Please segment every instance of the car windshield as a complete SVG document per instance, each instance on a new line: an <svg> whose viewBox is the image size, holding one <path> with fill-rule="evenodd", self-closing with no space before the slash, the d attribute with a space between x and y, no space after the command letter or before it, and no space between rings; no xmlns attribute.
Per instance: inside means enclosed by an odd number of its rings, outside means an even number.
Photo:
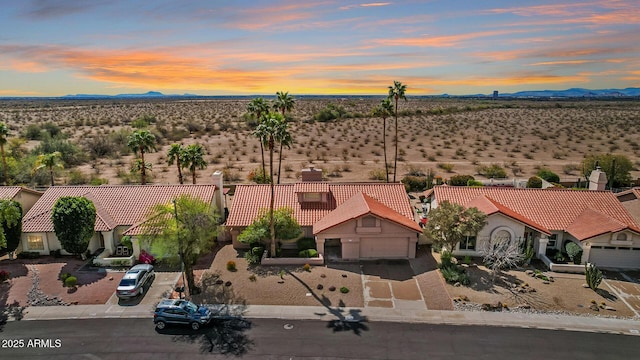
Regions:
<svg viewBox="0 0 640 360"><path fill-rule="evenodd" d="M135 279L122 279L119 285L120 286L134 286L135 284Z"/></svg>
<svg viewBox="0 0 640 360"><path fill-rule="evenodd" d="M187 312L192 313L196 312L198 309L198 307L194 304L190 302L186 302L182 304L183 310L184 308Z"/></svg>

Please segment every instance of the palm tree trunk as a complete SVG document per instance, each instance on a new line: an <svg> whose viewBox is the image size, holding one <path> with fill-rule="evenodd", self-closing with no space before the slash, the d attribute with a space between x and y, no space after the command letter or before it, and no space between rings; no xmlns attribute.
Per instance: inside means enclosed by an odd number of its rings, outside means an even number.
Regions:
<svg viewBox="0 0 640 360"><path fill-rule="evenodd" d="M192 176L192 183L195 184L196 184L196 170L194 166L191 170Z"/></svg>
<svg viewBox="0 0 640 360"><path fill-rule="evenodd" d="M398 98L396 95L395 100L395 131L394 138L395 146L394 167L394 172L393 181L395 184L396 180L397 169L398 147Z"/></svg>
<svg viewBox="0 0 640 360"><path fill-rule="evenodd" d="M389 180L388 167L387 161L386 144L386 118L383 118L383 149L384 155L385 171L386 181L388 184Z"/></svg>
<svg viewBox="0 0 640 360"><path fill-rule="evenodd" d="M176 158L176 162L178 169L179 182L182 186L183 182L183 175L181 169L181 165L180 160Z"/></svg>
<svg viewBox="0 0 640 360"><path fill-rule="evenodd" d="M53 167L50 167L49 169L50 173L51 185L52 187L55 186L54 182L54 178Z"/></svg>
<svg viewBox="0 0 640 360"><path fill-rule="evenodd" d="M6 158L4 150L4 145L0 143L0 151L2 158L3 166L4 184L5 186L8 185L8 180L7 167Z"/></svg>
<svg viewBox="0 0 640 360"><path fill-rule="evenodd" d="M192 266L189 259L183 257L183 263L186 280L187 284L182 284L185 285L189 295L192 295L200 293L199 292L195 283L195 280Z"/></svg>
<svg viewBox="0 0 640 360"><path fill-rule="evenodd" d="M261 138L260 141L260 145L261 153L262 169L262 173L263 179L266 175L266 169L264 153L264 148Z"/></svg>
<svg viewBox="0 0 640 360"><path fill-rule="evenodd" d="M281 165L282 157L283 145L281 142L280 147L279 157L278 170L278 178L277 183L280 184Z"/></svg>
<svg viewBox="0 0 640 360"><path fill-rule="evenodd" d="M273 156L274 142L272 134L269 141L270 159L270 217L269 222L270 230L270 249L271 257L275 257L276 255L275 227L274 226L274 206L275 202L274 195L273 164Z"/></svg>
<svg viewBox="0 0 640 360"><path fill-rule="evenodd" d="M146 166L144 158L144 151L141 147L140 149L141 155L141 184L144 185L146 184Z"/></svg>

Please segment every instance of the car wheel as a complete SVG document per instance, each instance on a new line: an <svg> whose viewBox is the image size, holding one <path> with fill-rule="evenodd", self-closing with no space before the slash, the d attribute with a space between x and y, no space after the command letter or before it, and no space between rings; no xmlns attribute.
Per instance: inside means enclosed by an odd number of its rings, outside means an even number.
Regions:
<svg viewBox="0 0 640 360"><path fill-rule="evenodd" d="M163 321L157 321L156 324L156 328L160 330L164 329L166 327L166 323Z"/></svg>
<svg viewBox="0 0 640 360"><path fill-rule="evenodd" d="M191 324L191 328L194 330L198 330L200 328L200 324L197 322L192 322Z"/></svg>

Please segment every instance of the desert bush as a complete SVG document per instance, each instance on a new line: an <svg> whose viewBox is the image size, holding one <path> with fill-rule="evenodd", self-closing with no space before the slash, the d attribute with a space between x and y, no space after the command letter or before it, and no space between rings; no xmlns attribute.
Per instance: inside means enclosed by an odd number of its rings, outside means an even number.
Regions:
<svg viewBox="0 0 640 360"><path fill-rule="evenodd" d="M558 183L560 180L558 175L547 168L541 168L537 171L536 175L540 178L552 183Z"/></svg>
<svg viewBox="0 0 640 360"><path fill-rule="evenodd" d="M78 170L70 170L68 174L67 184L70 185L83 185L88 183L88 177Z"/></svg>
<svg viewBox="0 0 640 360"><path fill-rule="evenodd" d="M244 257L250 265L253 265L260 264L262 256L264 252L264 247L257 246L259 247L253 247L244 254Z"/></svg>
<svg viewBox="0 0 640 360"><path fill-rule="evenodd" d="M449 267L445 268L441 268L440 270L444 278L447 282L452 284L459 283L463 285L469 285L470 281L469 277L464 270L461 270L456 267Z"/></svg>
<svg viewBox="0 0 640 360"><path fill-rule="evenodd" d="M106 179L97 177L92 177L90 180L89 184L92 186L99 186L104 184L108 184L110 182Z"/></svg>
<svg viewBox="0 0 640 360"><path fill-rule="evenodd" d="M601 282L603 278L603 274L595 265L591 263L587 263L585 266L585 275L586 281L588 285L592 290L596 291Z"/></svg>
<svg viewBox="0 0 640 360"><path fill-rule="evenodd" d="M304 258L318 257L318 253L317 250L313 249L307 249L299 252L299 257Z"/></svg>
<svg viewBox="0 0 640 360"><path fill-rule="evenodd" d="M251 170L247 177L248 180L254 182L258 184L266 184L270 183L270 178L268 174L264 173L263 172L261 167Z"/></svg>
<svg viewBox="0 0 640 360"><path fill-rule="evenodd" d="M386 176L385 171L384 169L374 169L369 172L369 179L372 180L386 180Z"/></svg>
<svg viewBox="0 0 640 360"><path fill-rule="evenodd" d="M428 177L410 176L405 176L401 181L405 186L406 191L410 192L423 191L427 188Z"/></svg>
<svg viewBox="0 0 640 360"><path fill-rule="evenodd" d="M479 174L484 176L488 178L500 179L507 178L507 174L504 168L498 164L493 164L489 165L482 165L477 167L476 170Z"/></svg>
<svg viewBox="0 0 640 360"><path fill-rule="evenodd" d="M579 166L575 164L565 164L567 165L563 165L563 170L564 174L569 175L573 174L574 172L579 170Z"/></svg>
<svg viewBox="0 0 640 360"><path fill-rule="evenodd" d="M111 136L97 136L86 138L82 143L82 147L91 159L96 159L105 157L109 157L113 158L118 155L119 146L116 144Z"/></svg>
<svg viewBox="0 0 640 360"><path fill-rule="evenodd" d="M449 163L439 163L437 164L438 168L445 170L448 173L452 173L455 166L456 165Z"/></svg>
<svg viewBox="0 0 640 360"><path fill-rule="evenodd" d="M447 182L448 185L457 186L468 186L468 182L471 181L475 180L473 176L469 175L453 175Z"/></svg>
<svg viewBox="0 0 640 360"><path fill-rule="evenodd" d="M350 293L348 292L350 291L346 286L345 288L344 286L340 288L340 292L344 294Z"/></svg>
<svg viewBox="0 0 640 360"><path fill-rule="evenodd" d="M303 270L309 272L311 271L311 267L310 264L304 264L303 266Z"/></svg>
<svg viewBox="0 0 640 360"><path fill-rule="evenodd" d="M466 186L471 187L481 187L485 185L481 182L476 180L469 180Z"/></svg>
<svg viewBox="0 0 640 360"><path fill-rule="evenodd" d="M231 260L226 263L226 269L231 272L233 272L237 271L236 265L235 261L234 261Z"/></svg>
<svg viewBox="0 0 640 360"><path fill-rule="evenodd" d="M297 247L299 251L310 249L316 249L316 243L314 238L306 237L304 237L296 241Z"/></svg>
<svg viewBox="0 0 640 360"><path fill-rule="evenodd" d="M62 155L62 160L66 166L75 166L81 164L85 159L84 153L79 150L78 146L66 140L57 138L47 138L34 148L32 154L36 155L43 154L50 154L56 152L60 152Z"/></svg>
<svg viewBox="0 0 640 360"><path fill-rule="evenodd" d="M9 279L10 279L11 275L10 272L9 272L5 270L0 270L0 283L1 283Z"/></svg>
<svg viewBox="0 0 640 360"><path fill-rule="evenodd" d="M570 259L575 263L573 264L579 265L581 262L582 255L583 251L581 247L577 244L573 242L570 242L565 245L565 250Z"/></svg>
<svg viewBox="0 0 640 360"><path fill-rule="evenodd" d="M542 180L537 176L533 176L529 178L527 182L527 188L542 188Z"/></svg>
<svg viewBox="0 0 640 360"><path fill-rule="evenodd" d="M77 278L74 276L68 276L64 281L65 286L70 288L74 288L77 284Z"/></svg>
<svg viewBox="0 0 640 360"><path fill-rule="evenodd" d="M340 119L345 117L349 117L347 111L342 106L333 104L329 104L313 116L315 120L321 122L328 122L336 119Z"/></svg>

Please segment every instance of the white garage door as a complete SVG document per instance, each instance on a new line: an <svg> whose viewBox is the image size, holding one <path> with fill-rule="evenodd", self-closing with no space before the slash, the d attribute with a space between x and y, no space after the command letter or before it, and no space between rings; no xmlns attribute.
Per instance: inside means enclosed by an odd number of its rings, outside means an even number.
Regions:
<svg viewBox="0 0 640 360"><path fill-rule="evenodd" d="M590 249L589 261L599 267L619 268L638 269L640 268L640 248L636 248L620 247L616 248L612 247L595 247L595 246Z"/></svg>
<svg viewBox="0 0 640 360"><path fill-rule="evenodd" d="M360 242L360 258L408 258L409 250L409 242L408 238L362 238Z"/></svg>

